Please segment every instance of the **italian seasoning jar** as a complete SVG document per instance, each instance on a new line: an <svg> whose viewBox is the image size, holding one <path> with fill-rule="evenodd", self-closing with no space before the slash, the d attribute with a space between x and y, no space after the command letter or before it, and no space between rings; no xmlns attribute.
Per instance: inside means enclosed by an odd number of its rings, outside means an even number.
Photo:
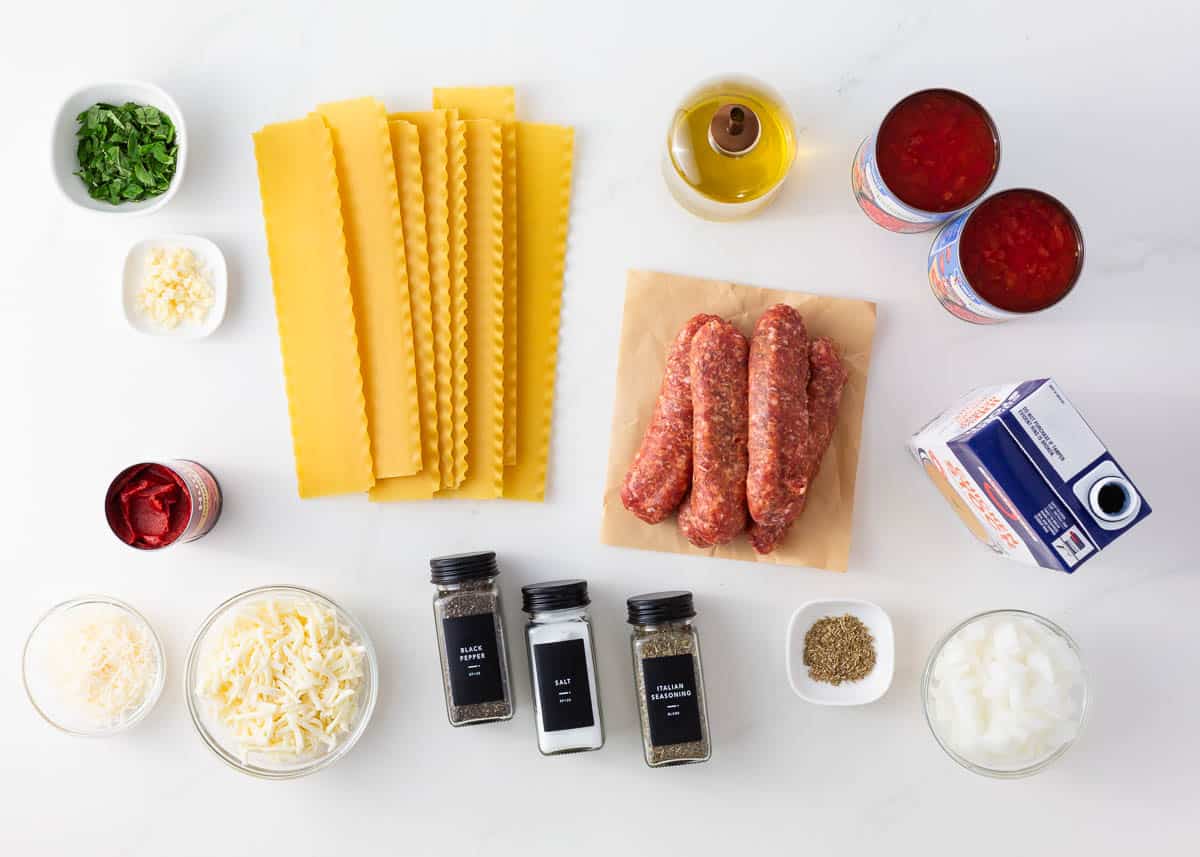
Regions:
<svg viewBox="0 0 1200 857"><path fill-rule="evenodd" d="M587 608L590 603L586 580L551 581L522 587L523 609L529 616L526 633L539 750L544 755L588 751L602 748L604 740L591 625Z"/></svg>
<svg viewBox="0 0 1200 857"><path fill-rule="evenodd" d="M628 622L634 627L631 638L634 674L646 763L652 767L708 761L712 757L698 635L692 623L695 612L692 593L684 590L638 595L627 600Z"/></svg>
<svg viewBox="0 0 1200 857"><path fill-rule="evenodd" d="M500 596L495 580L499 570L494 552L478 552L430 559L431 581L436 587L433 605L448 717L453 727L512 718L513 712L509 676L509 665L501 613Z"/></svg>

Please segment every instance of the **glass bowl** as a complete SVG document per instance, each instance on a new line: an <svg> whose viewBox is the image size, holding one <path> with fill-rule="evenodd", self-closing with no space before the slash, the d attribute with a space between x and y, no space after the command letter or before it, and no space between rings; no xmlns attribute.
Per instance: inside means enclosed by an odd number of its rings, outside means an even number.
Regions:
<svg viewBox="0 0 1200 857"><path fill-rule="evenodd" d="M113 735L127 730L142 720L154 707L161 695L166 675L166 660L161 640L144 616L131 606L117 599L101 595L86 595L57 604L42 616L31 631L22 651L22 682L27 695L34 708L47 723L68 734L95 737ZM146 632L157 661L157 670L152 684L141 703L118 720L106 723L95 722L71 700L66 699L51 674L55 633L67 630L71 621L79 621L90 612L109 612L129 619Z"/></svg>
<svg viewBox="0 0 1200 857"><path fill-rule="evenodd" d="M994 778L1013 779L1030 776L1043 770L1063 756L1078 739L1086 720L1089 698L1087 679L1078 645L1065 630L1050 620L1031 612L1013 609L1000 609L981 613L970 617L957 625L944 635L934 647L925 665L921 683L922 706L927 725L938 744L951 758L965 768L977 774ZM987 766L973 761L961 755L939 734L938 723L932 712L931 687L933 669L946 644L962 630L982 619L1009 616L1039 623L1064 642L1079 661L1083 678L1078 718L1075 736L1038 761L1022 767L1004 768Z"/></svg>
<svg viewBox="0 0 1200 857"><path fill-rule="evenodd" d="M377 698L378 676L376 652L365 629L350 613L323 594L300 586L272 585L248 590L229 599L212 611L197 631L188 655L184 683L184 695L193 723L204 742L219 758L238 771L264 779L292 779L308 775L329 766L348 753L361 736L370 720ZM238 610L264 599L280 600L295 599L314 601L334 613L341 624L348 628L354 640L364 647L363 676L354 723L333 747L320 754L292 759L281 759L250 751L244 759L233 738L215 718L210 710L211 706L197 691L200 665L210 634Z"/></svg>

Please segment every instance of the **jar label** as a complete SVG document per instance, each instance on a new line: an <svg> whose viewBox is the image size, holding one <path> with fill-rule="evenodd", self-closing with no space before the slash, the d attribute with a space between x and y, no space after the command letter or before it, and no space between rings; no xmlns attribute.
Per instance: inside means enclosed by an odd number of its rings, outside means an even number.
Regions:
<svg viewBox="0 0 1200 857"><path fill-rule="evenodd" d="M652 746L664 746L702 740L694 658L689 654L644 659L642 666Z"/></svg>
<svg viewBox="0 0 1200 857"><path fill-rule="evenodd" d="M535 645L533 650L535 670L543 731L550 732L594 726L594 719L586 651L583 639L575 639Z"/></svg>
<svg viewBox="0 0 1200 857"><path fill-rule="evenodd" d="M490 612L471 616L443 619L443 630L453 703L457 706L471 705L504 700L504 690L502 681L495 615Z"/></svg>

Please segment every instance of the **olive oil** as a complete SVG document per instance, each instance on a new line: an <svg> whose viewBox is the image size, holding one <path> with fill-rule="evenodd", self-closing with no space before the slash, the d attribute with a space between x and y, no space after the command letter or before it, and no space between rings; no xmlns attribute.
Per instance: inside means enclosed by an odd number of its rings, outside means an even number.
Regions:
<svg viewBox="0 0 1200 857"><path fill-rule="evenodd" d="M704 82L682 99L671 120L662 167L669 189L681 205L700 217L715 220L729 220L752 216L769 205L791 168L797 152L793 120L782 98L765 84L746 77L725 77Z"/></svg>

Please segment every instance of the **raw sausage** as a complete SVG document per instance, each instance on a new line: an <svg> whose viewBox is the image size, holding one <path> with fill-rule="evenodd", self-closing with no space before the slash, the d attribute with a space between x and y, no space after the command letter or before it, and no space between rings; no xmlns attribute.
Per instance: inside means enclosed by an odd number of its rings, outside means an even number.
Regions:
<svg viewBox="0 0 1200 857"><path fill-rule="evenodd" d="M809 351L809 379L807 391L809 410L809 434L805 452L806 467L809 485L815 480L837 424L839 405L847 378L846 369L838 357L834 344L830 339L823 337L812 341ZM783 541L792 522L802 513L808 497L807 491L801 498L793 517L780 523L756 524L750 528L749 538L756 551L762 554L770 553Z"/></svg>
<svg viewBox="0 0 1200 857"><path fill-rule="evenodd" d="M680 510L678 521L681 533L694 545L704 547L728 542L745 529L747 518L746 495L748 417L747 386L748 342L731 324L722 319L707 322L697 333L692 342L690 360L693 412L693 458L692 491Z"/></svg>
<svg viewBox="0 0 1200 857"><path fill-rule="evenodd" d="M692 341L698 330L718 316L702 314L691 318L677 335L668 352L664 377L656 406L640 447L625 477L621 492L622 503L629 511L647 523L659 523L675 512L687 491L691 479L693 434L693 410L689 363Z"/></svg>
<svg viewBox="0 0 1200 857"><path fill-rule="evenodd" d="M747 497L750 516L757 524L782 524L794 518L807 488L808 480L807 452L809 428L807 385L809 372L809 342L803 317L797 310L784 304L778 304L768 309L758 320L750 345L748 394L749 414Z"/></svg>

